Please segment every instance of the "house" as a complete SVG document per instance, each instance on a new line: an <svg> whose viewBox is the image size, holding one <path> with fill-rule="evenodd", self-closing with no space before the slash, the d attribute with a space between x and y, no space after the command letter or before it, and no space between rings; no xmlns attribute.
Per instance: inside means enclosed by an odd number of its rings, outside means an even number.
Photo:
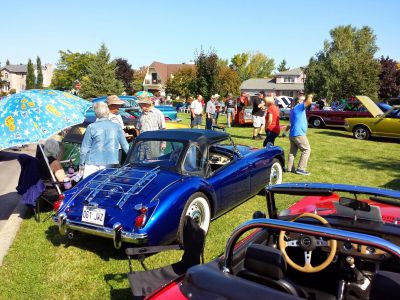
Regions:
<svg viewBox="0 0 400 300"><path fill-rule="evenodd" d="M148 67L144 80L143 84L144 90L150 92L154 92L158 90L161 91L161 95L165 95L165 91L166 85L167 80L172 77L175 72L184 68L195 68L194 63L190 62L191 63L173 64L167 64L155 61Z"/></svg>
<svg viewBox="0 0 400 300"><path fill-rule="evenodd" d="M241 84L240 88L241 92L246 92L253 95L263 89L267 93L272 92L276 94L276 96L287 96L294 97L299 90L304 90L304 85L305 75L301 67L293 69L275 74L273 78L252 78L245 81Z"/></svg>
<svg viewBox="0 0 400 300"><path fill-rule="evenodd" d="M1 83L0 87L3 92L8 92L12 89L15 89L17 93L23 90L25 90L26 86L27 64L20 64L18 65L7 65L3 66L0 70L0 79ZM53 64L46 64L42 66L43 82L43 86L46 87L50 86L54 68ZM37 77L36 65L34 65L35 69L35 76Z"/></svg>

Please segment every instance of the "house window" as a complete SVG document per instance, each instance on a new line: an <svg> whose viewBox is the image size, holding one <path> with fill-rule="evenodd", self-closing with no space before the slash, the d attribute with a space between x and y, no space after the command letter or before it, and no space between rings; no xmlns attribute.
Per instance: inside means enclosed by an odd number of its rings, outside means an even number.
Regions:
<svg viewBox="0 0 400 300"><path fill-rule="evenodd" d="M157 83L157 73L153 73L151 74L152 78L152 83L155 84Z"/></svg>
<svg viewBox="0 0 400 300"><path fill-rule="evenodd" d="M284 83L294 83L294 77L290 76L285 76L284 79Z"/></svg>
<svg viewBox="0 0 400 300"><path fill-rule="evenodd" d="M8 77L8 73L5 73L5 77L7 80Z"/></svg>

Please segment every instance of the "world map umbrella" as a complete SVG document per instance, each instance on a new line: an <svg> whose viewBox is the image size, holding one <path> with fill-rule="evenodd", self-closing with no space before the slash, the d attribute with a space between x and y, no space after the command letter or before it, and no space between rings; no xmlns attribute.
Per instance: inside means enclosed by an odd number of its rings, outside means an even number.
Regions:
<svg viewBox="0 0 400 300"><path fill-rule="evenodd" d="M83 99L65 92L54 90L29 90L16 94L10 95L0 100L0 150L18 145L30 143L35 143L48 138L66 128L83 122L86 110L91 107L91 103Z"/></svg>

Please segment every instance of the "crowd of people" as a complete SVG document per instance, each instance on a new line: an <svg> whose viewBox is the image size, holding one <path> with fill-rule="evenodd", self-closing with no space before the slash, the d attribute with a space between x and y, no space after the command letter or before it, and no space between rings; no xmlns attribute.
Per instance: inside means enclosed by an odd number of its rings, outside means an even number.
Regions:
<svg viewBox="0 0 400 300"><path fill-rule="evenodd" d="M115 95L107 97L106 102L97 102L93 106L96 117L96 122L89 124L85 132L80 150L79 172L78 181L82 175L83 179L96 171L110 167L119 166L123 150L126 154L130 148L125 136L123 120L119 114L119 109L125 103ZM253 130L252 140L262 140L264 132L266 136L263 142L264 148L274 144L276 137L280 136L281 128L279 121L279 110L275 103L274 95L260 91L250 104L247 94L243 93L236 99L230 92L224 100L220 102L220 95L216 94L212 95L210 100L205 104L204 98L199 94L195 99L189 97L191 116L191 128L201 128L204 114L205 116L205 128L210 130L218 124L218 114L224 112L227 116L227 126L232 127L239 108L252 106ZM306 108L312 103L312 94L306 98L303 92L299 92L291 106L290 121L290 126L287 126L284 133L289 132L290 148L288 158L287 171L308 176L307 165L311 150L306 134L307 130ZM141 108L141 112L136 126L139 133L166 128L165 119L163 113L155 107L158 103L144 91L138 99L138 103ZM68 176L64 171L58 158L60 151L58 142L50 138L44 145L45 153L52 171L59 182L65 181ZM294 160L299 149L301 153L297 168L294 167ZM160 143L160 150L166 146Z"/></svg>

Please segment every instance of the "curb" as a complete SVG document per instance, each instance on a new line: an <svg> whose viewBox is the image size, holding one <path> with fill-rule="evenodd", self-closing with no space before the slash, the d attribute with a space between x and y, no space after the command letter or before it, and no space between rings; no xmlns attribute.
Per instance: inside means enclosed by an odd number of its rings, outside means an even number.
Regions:
<svg viewBox="0 0 400 300"><path fill-rule="evenodd" d="M19 203L14 210L3 227L0 232L0 267L2 266L4 257L7 255L8 251L12 244L23 220L23 219L27 213L28 209L25 204Z"/></svg>

